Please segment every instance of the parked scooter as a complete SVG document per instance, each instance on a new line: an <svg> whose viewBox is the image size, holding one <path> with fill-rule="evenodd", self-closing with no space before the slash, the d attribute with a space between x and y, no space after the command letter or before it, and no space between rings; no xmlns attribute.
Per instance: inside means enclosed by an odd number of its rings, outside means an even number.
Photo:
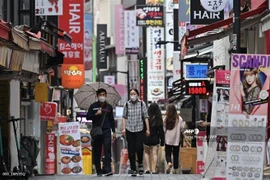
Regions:
<svg viewBox="0 0 270 180"><path fill-rule="evenodd" d="M11 179L15 179L13 178L20 180L28 180L29 174L30 174L26 167L26 166L23 165L21 160L20 149L17 134L17 130L15 122L26 119L24 118L19 118L15 119L14 115L13 117L12 115L10 120L1 122L1 123L10 122L12 123L13 127L15 140L17 152L18 161L19 165L14 167L12 172L4 172L4 174L2 174L1 180L4 179L6 180Z"/></svg>

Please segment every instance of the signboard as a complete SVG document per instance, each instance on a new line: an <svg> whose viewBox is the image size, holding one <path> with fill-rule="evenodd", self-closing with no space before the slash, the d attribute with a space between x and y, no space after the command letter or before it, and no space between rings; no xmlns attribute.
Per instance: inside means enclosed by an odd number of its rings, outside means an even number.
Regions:
<svg viewBox="0 0 270 180"><path fill-rule="evenodd" d="M163 6L153 5L155 6L143 5L137 5L136 8L136 22L137 26L163 26L163 19L164 13Z"/></svg>
<svg viewBox="0 0 270 180"><path fill-rule="evenodd" d="M35 15L38 16L58 16L63 14L63 0L35 0ZM68 0L64 0L66 1Z"/></svg>
<svg viewBox="0 0 270 180"><path fill-rule="evenodd" d="M105 24L97 24L97 56L97 68L102 69L107 69L107 53L105 48L107 44L107 25Z"/></svg>
<svg viewBox="0 0 270 180"><path fill-rule="evenodd" d="M125 38L124 36L125 42L125 50L126 54L138 54L139 52L139 28L140 27L136 26L136 11L134 10L130 11L125 11L124 14L124 19L125 29L124 27L125 33Z"/></svg>
<svg viewBox="0 0 270 180"><path fill-rule="evenodd" d="M61 161L61 174L68 175L74 175L83 174L82 163L81 144L80 123L78 122L69 122L67 123L59 123L59 127L60 155Z"/></svg>
<svg viewBox="0 0 270 180"><path fill-rule="evenodd" d="M35 86L35 102L47 102L48 100L49 92L49 88L47 83L36 83Z"/></svg>
<svg viewBox="0 0 270 180"><path fill-rule="evenodd" d="M115 76L104 76L104 83L114 86L112 85L115 85Z"/></svg>
<svg viewBox="0 0 270 180"><path fill-rule="evenodd" d="M208 79L208 78L206 74L208 71L208 64L206 63L184 63L183 72L184 70L183 74L185 79L187 80L202 79Z"/></svg>
<svg viewBox="0 0 270 180"><path fill-rule="evenodd" d="M61 69L62 71L62 86L65 88L73 89L77 89L81 87L84 83L84 65L82 64L63 64Z"/></svg>
<svg viewBox="0 0 270 180"><path fill-rule="evenodd" d="M55 134L49 133L47 133L46 136L46 152L45 169L45 174L49 175L48 174L52 175L56 174L56 165L55 161L56 159L55 154L56 156L56 139Z"/></svg>
<svg viewBox="0 0 270 180"><path fill-rule="evenodd" d="M72 38L72 43L70 44L67 43L60 39L59 39L58 43L59 47L59 51L63 53L65 57L64 58L64 64L84 64L84 1L80 0L64 0L63 3L63 15L58 16L58 23L59 29L61 29L67 32Z"/></svg>
<svg viewBox="0 0 270 180"><path fill-rule="evenodd" d="M124 13L124 9L123 5L119 4L117 5L115 5L115 52L117 55L121 55L125 54L125 30Z"/></svg>
<svg viewBox="0 0 270 180"><path fill-rule="evenodd" d="M146 0L146 4L156 5L157 4L164 4L164 0Z"/></svg>
<svg viewBox="0 0 270 180"><path fill-rule="evenodd" d="M218 0L220 1L214 0L200 0L201 4L205 10L206 10L210 12L218 12L223 11L228 3L229 0Z"/></svg>
<svg viewBox="0 0 270 180"><path fill-rule="evenodd" d="M142 101L146 101L145 96L146 91L145 88L146 81L145 78L146 71L145 67L144 69L145 65L147 59L145 58L141 58L139 62L139 67L140 83L140 98Z"/></svg>
<svg viewBox="0 0 270 180"><path fill-rule="evenodd" d="M92 45L93 39L92 34L93 30L93 18L92 14L88 13L89 14L85 13L84 16L85 16L84 23L84 56L85 74L85 82L92 82L92 65L93 67L92 60L93 57L92 52Z"/></svg>
<svg viewBox="0 0 270 180"><path fill-rule="evenodd" d="M224 11L216 12L210 12L204 9L200 2L200 0L194 0L190 1L190 24L193 25L206 25L214 23L218 21L224 20Z"/></svg>
<svg viewBox="0 0 270 180"><path fill-rule="evenodd" d="M237 162L237 164L247 170L246 174L253 174L253 179L259 180L263 179L263 173L265 157L265 145L267 121L268 109L268 100L269 96L268 92L269 88L270 68L269 62L270 56L266 54L232 54L231 69L231 73L229 107L229 115L228 122L229 126L228 133L227 167L227 172L226 177L229 179L234 179L233 172L234 172L233 168ZM238 152L239 147L242 154ZM255 168L257 172L253 172Z"/></svg>
<svg viewBox="0 0 270 180"><path fill-rule="evenodd" d="M186 85L185 83L186 89L186 95L205 95L207 94L209 90L210 82L206 80L200 80L202 81L194 80L192 81L186 81Z"/></svg>
<svg viewBox="0 0 270 180"><path fill-rule="evenodd" d="M147 30L147 82L148 88L147 86L148 96L148 101L157 101L161 99L165 99L165 75L164 50L164 46L162 45L158 45L157 42L162 40L163 38L164 40L164 28L152 28L148 27Z"/></svg>
<svg viewBox="0 0 270 180"><path fill-rule="evenodd" d="M44 102L46 103L42 103L40 107L40 120L47 121L54 121L56 117L57 113L57 103L51 102Z"/></svg>
<svg viewBox="0 0 270 180"><path fill-rule="evenodd" d="M173 12L173 20L174 18L173 27L173 36L174 40L177 40L175 41L179 40L179 31L178 27L179 29L178 24L178 9L174 9ZM178 43L174 43L174 51L180 51L180 44Z"/></svg>
<svg viewBox="0 0 270 180"><path fill-rule="evenodd" d="M166 46L166 76L171 76L173 71L173 49L174 43L167 43ZM174 41L173 30L173 13L166 13L166 24L165 29L166 33L165 35L166 41Z"/></svg>

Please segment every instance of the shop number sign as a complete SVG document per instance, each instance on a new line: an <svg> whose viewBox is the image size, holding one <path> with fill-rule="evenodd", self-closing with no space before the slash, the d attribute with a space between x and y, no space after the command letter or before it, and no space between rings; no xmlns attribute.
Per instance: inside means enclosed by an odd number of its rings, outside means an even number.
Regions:
<svg viewBox="0 0 270 180"><path fill-rule="evenodd" d="M201 4L205 10L206 10L210 12L218 12L223 11L228 3L229 0L200 0Z"/></svg>

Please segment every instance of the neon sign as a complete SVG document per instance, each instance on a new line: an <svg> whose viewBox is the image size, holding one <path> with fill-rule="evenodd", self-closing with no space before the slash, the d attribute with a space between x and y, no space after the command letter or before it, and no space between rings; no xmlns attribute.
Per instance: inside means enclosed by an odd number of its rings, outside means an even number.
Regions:
<svg viewBox="0 0 270 180"><path fill-rule="evenodd" d="M206 95L208 91L208 88L210 84L210 82L205 80L200 80L202 81L186 81L186 94L189 95Z"/></svg>
<svg viewBox="0 0 270 180"><path fill-rule="evenodd" d="M144 89L144 62L145 64L144 59L140 59L139 63L140 62L139 72L140 76L140 98L142 101L146 101L144 99L144 92L145 94Z"/></svg>

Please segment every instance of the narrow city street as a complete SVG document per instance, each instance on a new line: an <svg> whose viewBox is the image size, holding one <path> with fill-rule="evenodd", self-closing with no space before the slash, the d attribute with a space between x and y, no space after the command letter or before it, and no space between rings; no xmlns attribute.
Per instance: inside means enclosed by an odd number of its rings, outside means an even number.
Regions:
<svg viewBox="0 0 270 180"><path fill-rule="evenodd" d="M145 179L150 180L159 180L157 179L163 180L167 179L168 180L199 180L203 177L202 176L196 175L191 175L177 174L179 175L169 174L170 175L164 174L151 175L146 174L142 176L132 177L129 175L123 175L115 174L114 176L108 177L102 176L104 177L98 177L95 175L90 175L72 176L66 176L62 175L54 176L37 176L30 179L31 180L67 180L71 179L82 180L86 180L93 179L98 180L102 179L119 180L127 180L132 179L141 180Z"/></svg>

